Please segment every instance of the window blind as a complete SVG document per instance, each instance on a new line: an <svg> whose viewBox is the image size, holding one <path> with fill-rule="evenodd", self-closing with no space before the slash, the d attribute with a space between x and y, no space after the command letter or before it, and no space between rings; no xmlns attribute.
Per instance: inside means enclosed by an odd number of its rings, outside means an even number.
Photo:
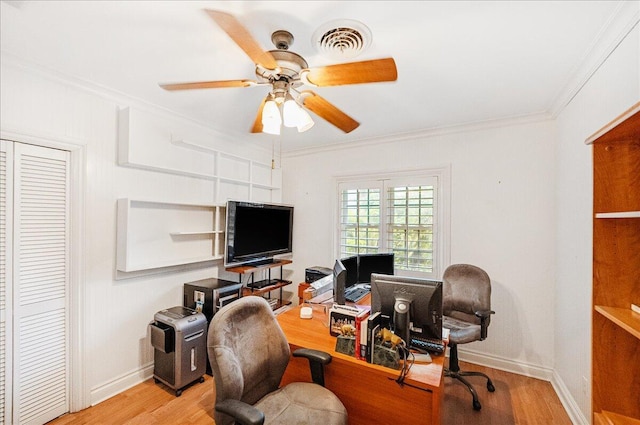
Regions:
<svg viewBox="0 0 640 425"><path fill-rule="evenodd" d="M438 176L426 175L405 175L400 177L338 182L339 207L338 256L342 258L357 254L394 252L395 269L406 272L405 274L428 277L438 277L438 257L442 246L438 240L438 224L441 219L438 215L439 183Z"/></svg>

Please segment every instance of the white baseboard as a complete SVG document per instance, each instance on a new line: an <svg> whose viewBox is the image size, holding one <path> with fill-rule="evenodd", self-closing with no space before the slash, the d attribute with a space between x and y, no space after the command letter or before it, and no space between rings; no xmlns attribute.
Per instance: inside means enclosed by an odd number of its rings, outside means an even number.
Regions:
<svg viewBox="0 0 640 425"><path fill-rule="evenodd" d="M580 410L575 400L559 375L554 371L552 379L550 381L571 421L575 425L589 425L590 421L583 414Z"/></svg>
<svg viewBox="0 0 640 425"><path fill-rule="evenodd" d="M91 388L90 400L91 406L95 405L124 391L152 377L154 365L151 363L136 370L118 377L97 387Z"/></svg>
<svg viewBox="0 0 640 425"><path fill-rule="evenodd" d="M539 379L551 382L554 373L553 369L516 361L460 348L458 345L459 359L462 361L476 364L508 372Z"/></svg>

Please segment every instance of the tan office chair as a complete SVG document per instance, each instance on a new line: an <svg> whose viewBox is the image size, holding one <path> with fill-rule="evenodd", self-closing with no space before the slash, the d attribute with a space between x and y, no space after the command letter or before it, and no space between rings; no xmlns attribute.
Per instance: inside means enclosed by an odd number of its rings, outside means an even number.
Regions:
<svg viewBox="0 0 640 425"><path fill-rule="evenodd" d="M477 393L469 381L464 377L473 376L480 376L486 378L488 391L494 392L495 388L490 378L485 374L479 372L465 371L460 371L458 360L458 345L483 340L487 337L487 329L489 325L491 314L495 314L491 309L491 282L487 273L479 267L466 264L456 264L448 267L443 274L443 327L450 329L449 342L450 351L449 362L449 368L445 370L445 376L456 379L466 385L473 397L473 409L478 410L482 409Z"/></svg>
<svg viewBox="0 0 640 425"><path fill-rule="evenodd" d="M274 424L315 424L330 425L347 423L347 411L337 396L324 387L324 366L332 360L328 353L305 349L296 350L292 355L309 358L313 383L292 383L280 388L280 383L290 358L290 349L284 334L267 301L260 296L246 296L225 306L214 315L208 331L208 353L213 372L216 398L214 416L216 425L239 423L245 425Z"/></svg>

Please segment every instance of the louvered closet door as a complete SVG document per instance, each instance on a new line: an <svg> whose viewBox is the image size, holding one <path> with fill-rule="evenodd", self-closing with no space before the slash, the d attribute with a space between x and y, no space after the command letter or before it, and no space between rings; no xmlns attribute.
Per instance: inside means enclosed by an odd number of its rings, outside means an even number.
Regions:
<svg viewBox="0 0 640 425"><path fill-rule="evenodd" d="M12 227L8 223L8 218L12 216L12 185L8 184L8 177L12 175L12 162L7 158L13 158L11 145L0 139L0 424L11 423L11 361L11 338L6 337L11 334L11 314L7 309L11 307L7 302L11 299L10 286L8 282L12 282L9 265L10 260L8 250L11 245Z"/></svg>
<svg viewBox="0 0 640 425"><path fill-rule="evenodd" d="M69 271L69 152L15 143L14 148L13 270L13 421L17 424L41 424L69 411L69 334L68 293Z"/></svg>

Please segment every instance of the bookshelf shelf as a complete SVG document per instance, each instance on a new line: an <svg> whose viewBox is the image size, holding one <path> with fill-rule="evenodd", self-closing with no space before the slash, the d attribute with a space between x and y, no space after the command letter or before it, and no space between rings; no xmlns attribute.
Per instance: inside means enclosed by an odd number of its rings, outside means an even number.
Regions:
<svg viewBox="0 0 640 425"><path fill-rule="evenodd" d="M601 219L605 219L628 218L640 218L640 211L628 211L626 212L617 212L601 213L597 213L596 212L595 217Z"/></svg>
<svg viewBox="0 0 640 425"><path fill-rule="evenodd" d="M596 413L594 416L594 425L640 425L640 420L635 419L625 416L606 411L601 412L603 413Z"/></svg>
<svg viewBox="0 0 640 425"><path fill-rule="evenodd" d="M634 312L629 308L619 308L596 305L595 310L614 323L640 340L640 314Z"/></svg>

